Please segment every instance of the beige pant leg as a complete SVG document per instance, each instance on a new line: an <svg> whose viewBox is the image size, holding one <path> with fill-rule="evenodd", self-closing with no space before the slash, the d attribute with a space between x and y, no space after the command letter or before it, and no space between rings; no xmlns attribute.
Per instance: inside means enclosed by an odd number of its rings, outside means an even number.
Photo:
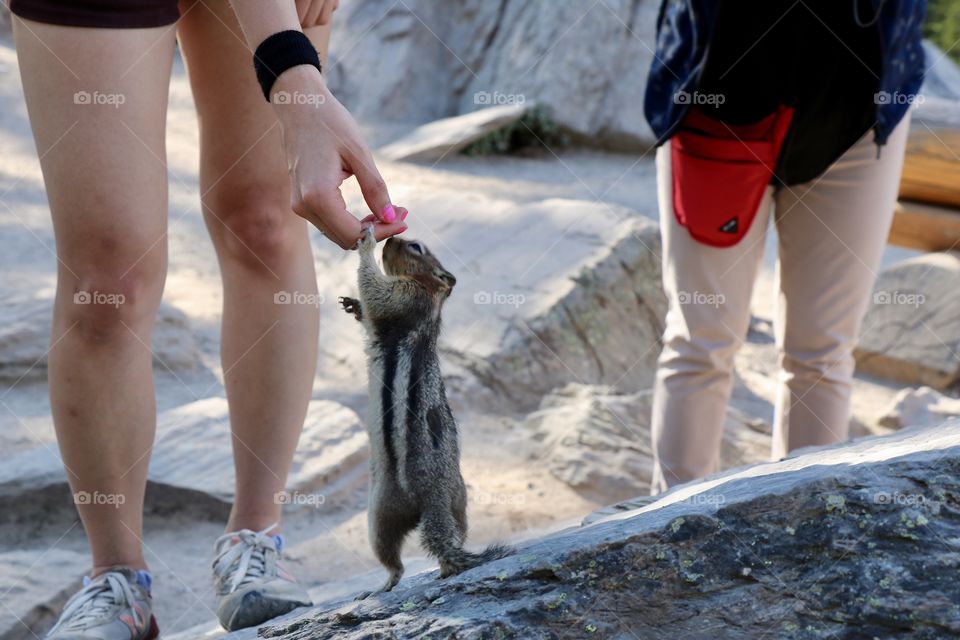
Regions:
<svg viewBox="0 0 960 640"><path fill-rule="evenodd" d="M672 202L669 141L657 151L658 194L663 253L663 283L669 305L655 385L652 415L652 440L654 455L653 492L657 493L669 487L717 471L726 406L732 389L733 357L745 338L749 326L751 294L763 253L772 200L772 188L768 188L751 228L741 242L730 248L716 248L697 242L675 219Z"/></svg>
<svg viewBox="0 0 960 640"><path fill-rule="evenodd" d="M778 459L797 447L831 443L847 438L854 362L852 354L868 304L889 232L897 196L905 148L909 113L893 132L878 158L871 131L819 178L807 184L779 190L776 196L776 222L779 240L779 294L776 324L782 374L776 403L772 458Z"/></svg>

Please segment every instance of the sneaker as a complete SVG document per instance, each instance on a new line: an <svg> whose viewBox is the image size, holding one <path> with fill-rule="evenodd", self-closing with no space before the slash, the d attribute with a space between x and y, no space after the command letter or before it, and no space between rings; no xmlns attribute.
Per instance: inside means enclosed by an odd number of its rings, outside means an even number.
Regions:
<svg viewBox="0 0 960 640"><path fill-rule="evenodd" d="M280 556L283 546L282 535L268 535L278 525L274 524L259 532L244 530L223 534L215 543L213 569L218 618L225 629L231 631L257 625L299 607L311 606L312 602L308 594L282 566Z"/></svg>
<svg viewBox="0 0 960 640"><path fill-rule="evenodd" d="M46 636L46 640L153 640L159 637L158 625L152 614L151 593L151 576L147 571L119 568L104 573L92 579L84 577L83 588L69 599L58 621Z"/></svg>

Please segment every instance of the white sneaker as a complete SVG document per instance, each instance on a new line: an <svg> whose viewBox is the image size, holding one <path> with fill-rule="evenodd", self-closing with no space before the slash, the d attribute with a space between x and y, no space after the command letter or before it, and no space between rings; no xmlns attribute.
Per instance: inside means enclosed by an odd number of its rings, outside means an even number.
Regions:
<svg viewBox="0 0 960 640"><path fill-rule="evenodd" d="M147 571L119 568L104 573L92 579L84 577L84 587L68 600L58 621L46 636L47 640L153 640L159 637L158 625L152 614L151 589L151 577Z"/></svg>
<svg viewBox="0 0 960 640"><path fill-rule="evenodd" d="M311 606L312 602L308 594L284 568L280 560L280 553L283 547L282 535L268 535L278 524L274 524L264 530L257 532L245 529L227 533L217 539L214 546L213 574L218 617L224 628L231 631L257 625L299 607Z"/></svg>

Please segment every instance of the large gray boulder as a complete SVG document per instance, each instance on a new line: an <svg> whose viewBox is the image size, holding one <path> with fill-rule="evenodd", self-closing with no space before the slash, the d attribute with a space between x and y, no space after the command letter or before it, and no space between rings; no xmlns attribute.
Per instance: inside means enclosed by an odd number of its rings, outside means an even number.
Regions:
<svg viewBox="0 0 960 640"><path fill-rule="evenodd" d="M188 509L192 503L201 503L214 512L226 513L234 497L234 471L227 402L224 397L211 397L163 412L158 418L157 435L148 473L147 510L160 508L178 511ZM311 402L289 476L285 493L276 498L293 508L319 508L351 495L366 483L368 442L364 425L354 411L335 402L319 400ZM72 510L64 468L55 446L42 445L5 458L0 468L0 509L28 505L30 509L48 507Z"/></svg>
<svg viewBox="0 0 960 640"><path fill-rule="evenodd" d="M528 543L514 555L442 581L434 573L405 579L393 593L374 596L360 603L347 600L324 602L298 619L299 612L258 630L258 636L285 640L387 638L741 638L890 637L939 638L960 634L960 448L960 422L932 428L914 429L826 448L805 450L784 461L738 469L676 488L648 506Z"/></svg>
<svg viewBox="0 0 960 640"><path fill-rule="evenodd" d="M649 494L653 467L653 458L650 427L653 391L647 390L631 394L621 394L608 387L572 383L545 396L539 410L527 416L525 425L534 439L542 443L537 462L546 465L551 474L588 498L606 502L618 501ZM768 460L770 451L770 427L761 421L751 419L731 407L727 414L721 453L721 468L725 469Z"/></svg>
<svg viewBox="0 0 960 640"><path fill-rule="evenodd" d="M47 354L50 344L53 299L49 297L11 300L0 309L0 379L14 382L45 379L47 371ZM200 353L192 335L189 320L185 314L168 304L162 302L158 312L151 346L155 368L159 371L175 372L193 369L200 365Z"/></svg>
<svg viewBox="0 0 960 640"><path fill-rule="evenodd" d="M479 381L498 395L524 409L535 409L545 394L570 382L608 385L623 393L651 387L659 353L667 302L661 287L660 235L658 225L646 219L633 219L620 226L621 233L576 273L568 276L568 287L547 306L527 315L517 315L507 327L497 351L481 358L466 358L463 363Z"/></svg>
<svg viewBox="0 0 960 640"><path fill-rule="evenodd" d="M621 148L647 148L654 140L641 110L645 84L655 46L655 26L659 0L576 0L559 3L545 0L469 0L453 3L440 0L352 0L338 10L331 48L330 83L337 96L360 118L422 123L487 107L536 101L564 130L589 143Z"/></svg>
<svg viewBox="0 0 960 640"><path fill-rule="evenodd" d="M926 385L938 389L946 389L960 380L960 305L960 252L926 254L897 263L882 271L876 283L871 304L865 318L855 354L859 371L902 383Z"/></svg>
<svg viewBox="0 0 960 640"><path fill-rule="evenodd" d="M923 44L925 59L925 70L923 82L920 92L924 100L931 97L956 101L960 100L960 69L950 56L931 41L925 40Z"/></svg>
<svg viewBox="0 0 960 640"><path fill-rule="evenodd" d="M50 548L25 550L19 549L0 552L0 592L4 606L0 607L0 640L37 640L36 630L49 628L54 622L59 611L70 595L80 587L81 583L78 577L89 570L89 555L54 547ZM56 570L44 570L40 567L56 566Z"/></svg>
<svg viewBox="0 0 960 640"><path fill-rule="evenodd" d="M465 114L435 121L421 126L403 137L380 149L379 153L388 159L402 161L431 161L438 162L448 155L458 152L485 135L508 126L520 120L532 105L521 104L496 106Z"/></svg>

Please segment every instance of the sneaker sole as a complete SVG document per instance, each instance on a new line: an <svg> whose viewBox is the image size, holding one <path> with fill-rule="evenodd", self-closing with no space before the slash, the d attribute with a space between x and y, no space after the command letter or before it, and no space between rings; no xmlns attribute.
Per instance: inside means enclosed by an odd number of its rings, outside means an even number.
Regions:
<svg viewBox="0 0 960 640"><path fill-rule="evenodd" d="M264 598L261 592L253 591L243 596L241 605L227 624L222 625L229 631L233 631L258 625L289 612L300 607L312 606L312 603L295 601L281 601Z"/></svg>

